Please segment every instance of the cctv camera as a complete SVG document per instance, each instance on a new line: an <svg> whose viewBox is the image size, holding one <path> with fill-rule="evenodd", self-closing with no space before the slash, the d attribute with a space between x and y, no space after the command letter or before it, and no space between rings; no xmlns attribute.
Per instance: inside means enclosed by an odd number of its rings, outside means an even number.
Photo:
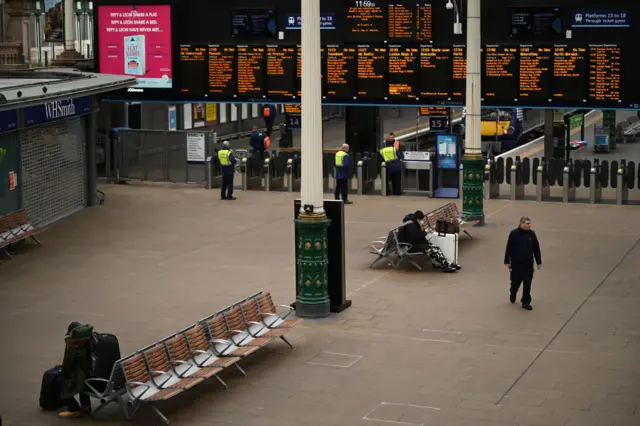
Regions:
<svg viewBox="0 0 640 426"><path fill-rule="evenodd" d="M453 9L453 4L451 0L449 0L446 5L446 9L449 10Z"/></svg>

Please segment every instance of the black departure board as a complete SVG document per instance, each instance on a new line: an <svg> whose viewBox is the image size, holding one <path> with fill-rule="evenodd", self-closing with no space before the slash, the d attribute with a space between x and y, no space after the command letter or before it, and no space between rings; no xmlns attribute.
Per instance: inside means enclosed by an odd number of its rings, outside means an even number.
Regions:
<svg viewBox="0 0 640 426"><path fill-rule="evenodd" d="M328 45L326 49L325 97L328 99L355 99L357 90L357 81L358 65L357 50L355 46Z"/></svg>
<svg viewBox="0 0 640 426"><path fill-rule="evenodd" d="M483 47L482 86L482 98L489 104L502 104L512 102L517 98L519 82L518 46L512 45L507 46L503 45L487 45Z"/></svg>
<svg viewBox="0 0 640 426"><path fill-rule="evenodd" d="M266 46L253 46L239 45L237 48L237 92L238 96L248 98L262 97L264 92L265 82L264 74L266 59Z"/></svg>
<svg viewBox="0 0 640 426"><path fill-rule="evenodd" d="M387 17L381 0L352 0L350 1L345 1L347 9L346 18L345 38L347 42L381 43L385 41L387 31L386 30Z"/></svg>
<svg viewBox="0 0 640 426"><path fill-rule="evenodd" d="M296 97L296 78L294 78L296 71L296 46L287 46L267 45L266 68L266 79L267 95L271 98L276 97L290 99Z"/></svg>
<svg viewBox="0 0 640 426"><path fill-rule="evenodd" d="M236 46L208 45L208 91L210 95L222 98L231 98L235 95L237 86L236 82L235 73L237 61L236 60Z"/></svg>
<svg viewBox="0 0 640 426"><path fill-rule="evenodd" d="M587 69L587 48L583 46L560 44L555 44L553 48L553 94L554 102L558 105L570 105L581 104L586 97Z"/></svg>
<svg viewBox="0 0 640 426"><path fill-rule="evenodd" d="M452 47L421 45L419 48L419 82L420 98L433 99L439 103L443 103L447 101L451 93L452 69Z"/></svg>
<svg viewBox="0 0 640 426"><path fill-rule="evenodd" d="M603 44L601 45L589 45L588 53L589 55L589 82L588 95L589 101L606 102L607 104L616 103L621 103L621 75L622 53L620 46L609 44L610 45Z"/></svg>
<svg viewBox="0 0 640 426"><path fill-rule="evenodd" d="M420 107L419 112L420 116L440 116L440 117L449 115L449 108L445 107Z"/></svg>
<svg viewBox="0 0 640 426"><path fill-rule="evenodd" d="M416 41L421 42L433 42L433 9L430 3L419 4L414 2L407 3L393 2L388 7L388 22L387 26L388 34L388 40L395 43Z"/></svg>
<svg viewBox="0 0 640 426"><path fill-rule="evenodd" d="M451 88L451 100L457 103L465 102L467 65L466 56L466 47L463 45L454 45L452 49L452 74L453 76Z"/></svg>
<svg viewBox="0 0 640 426"><path fill-rule="evenodd" d="M386 80L387 68L388 68L387 59L387 46L357 45L357 88L358 98L363 99L383 99L387 97L388 91Z"/></svg>
<svg viewBox="0 0 640 426"><path fill-rule="evenodd" d="M551 102L552 95L551 84L553 73L553 47L550 45L523 45L519 46L520 63L519 66L519 88L518 99L521 104L540 105Z"/></svg>
<svg viewBox="0 0 640 426"><path fill-rule="evenodd" d="M207 45L196 46L192 45L179 45L180 54L179 59L179 64L182 75L179 90L183 93L194 94L201 97L207 90L206 82L207 80Z"/></svg>
<svg viewBox="0 0 640 426"><path fill-rule="evenodd" d="M414 99L418 96L417 83L419 64L419 57L420 53L419 48L396 45L390 45L388 48L388 97L394 99Z"/></svg>
<svg viewBox="0 0 640 426"><path fill-rule="evenodd" d="M297 64L296 66L297 84L297 89L298 97L302 97L302 52L301 47L299 44L297 47L297 56L296 60ZM324 71L326 67L325 60L325 47L321 47L321 60L320 58L321 66L321 77L323 89L324 94L324 84L325 80L324 76L325 72Z"/></svg>

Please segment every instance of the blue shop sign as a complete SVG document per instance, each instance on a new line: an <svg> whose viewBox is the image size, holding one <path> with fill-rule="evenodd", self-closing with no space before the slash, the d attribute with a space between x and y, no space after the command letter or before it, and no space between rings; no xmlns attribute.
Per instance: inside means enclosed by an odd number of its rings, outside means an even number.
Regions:
<svg viewBox="0 0 640 426"><path fill-rule="evenodd" d="M62 119L69 118L91 112L92 108L92 96L86 96L84 97L67 99L48 102L40 105L24 108L24 126L26 127Z"/></svg>
<svg viewBox="0 0 640 426"><path fill-rule="evenodd" d="M332 13L322 13L320 19L320 28L323 30L336 29L336 15ZM301 30L302 26L302 21L301 14L286 14L286 24L285 28L288 30Z"/></svg>
<svg viewBox="0 0 640 426"><path fill-rule="evenodd" d="M618 10L579 10L572 12L572 27L577 28L592 28L597 27L604 28L608 27L613 28L630 27L629 19L629 15L626 11Z"/></svg>
<svg viewBox="0 0 640 426"><path fill-rule="evenodd" d="M18 115L17 110L11 110L7 111L0 112L0 132L10 131L17 129L18 125Z"/></svg>

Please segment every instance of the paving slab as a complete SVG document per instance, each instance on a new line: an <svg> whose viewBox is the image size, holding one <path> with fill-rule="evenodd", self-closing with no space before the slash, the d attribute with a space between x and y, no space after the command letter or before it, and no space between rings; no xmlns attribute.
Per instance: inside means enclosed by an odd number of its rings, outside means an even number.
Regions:
<svg viewBox="0 0 640 426"><path fill-rule="evenodd" d="M354 196L354 204L346 207L346 279L351 308L326 320L307 321L289 334L294 350L275 342L241 363L249 375L245 379L231 371L221 374L230 386L226 391L216 384L199 386L160 407L174 424L206 426L433 425L497 426L640 425L640 315L637 307L640 302L640 230L632 226L640 211L633 206L562 204L493 200L485 204L488 226L473 229L474 240L461 236L460 259L463 269L455 274L444 274L428 268L422 272L368 266L373 257L361 249L371 240L387 233L408 211L435 209L448 200ZM300 194L239 192L235 203L218 200L218 192L183 186L105 186L106 205L76 214L42 234L43 248L28 243L18 249L13 259L0 265L0 399L0 411L5 425L61 425L69 423L37 408L42 371L61 362L64 330L70 321L86 322L118 336L125 355L167 336L257 290L271 291L277 303L288 304L295 300L292 203ZM508 302L508 274L501 261L507 234L524 214L531 216L542 245L543 269L534 276L532 313ZM128 424L115 405L92 418L73 420L78 424ZM159 424L151 411L142 408L134 423Z"/></svg>

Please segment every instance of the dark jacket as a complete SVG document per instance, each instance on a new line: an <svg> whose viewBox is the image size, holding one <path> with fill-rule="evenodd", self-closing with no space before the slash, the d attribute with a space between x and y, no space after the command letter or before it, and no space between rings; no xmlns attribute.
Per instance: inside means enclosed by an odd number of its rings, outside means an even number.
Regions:
<svg viewBox="0 0 640 426"><path fill-rule="evenodd" d="M253 132L250 137L250 139L249 143L254 152L261 152L265 150L264 140L264 136L262 133L258 132Z"/></svg>
<svg viewBox="0 0 640 426"><path fill-rule="evenodd" d="M510 264L512 268L525 267L533 269L534 257L538 266L542 263L539 243L536 235L534 231L526 231L519 227L511 231L509 235L505 251L504 264Z"/></svg>
<svg viewBox="0 0 640 426"><path fill-rule="evenodd" d="M270 104L269 107L270 113L269 117L264 117L265 119L265 121L271 121L275 120L277 114L277 110L274 104Z"/></svg>
<svg viewBox="0 0 640 426"><path fill-rule="evenodd" d="M404 221L411 220L411 222L399 230L398 237L399 242L406 243L417 246L421 245L425 245L427 242L425 238L426 236L426 231L424 231L419 223L411 216L406 216Z"/></svg>
<svg viewBox="0 0 640 426"><path fill-rule="evenodd" d="M83 392L84 380L88 378L91 372L92 362L91 358L90 341L93 331L93 326L88 324L75 327L70 333L65 336L65 350L62 365L63 386L60 397L63 398L68 398Z"/></svg>

